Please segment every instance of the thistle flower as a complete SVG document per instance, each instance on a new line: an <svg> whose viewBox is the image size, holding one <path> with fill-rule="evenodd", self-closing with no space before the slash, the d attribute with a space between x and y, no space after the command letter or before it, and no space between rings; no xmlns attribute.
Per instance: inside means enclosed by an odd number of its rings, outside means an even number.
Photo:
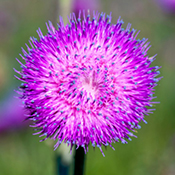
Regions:
<svg viewBox="0 0 175 175"><path fill-rule="evenodd" d="M21 129L25 127L26 126L26 122L24 125L24 122L21 122L24 118L25 115L24 110L21 106L20 100L15 98L14 99L14 94L9 94L4 100L0 101L0 133L5 131Z"/></svg>
<svg viewBox="0 0 175 175"><path fill-rule="evenodd" d="M71 6L72 11L74 11L75 15L78 16L80 10L87 10L91 11L93 8L93 10L97 10L99 9L101 4L99 0L87 0L89 1L85 0L73 0Z"/></svg>
<svg viewBox="0 0 175 175"><path fill-rule="evenodd" d="M127 143L127 140L131 140L130 136L137 137L132 133L141 126L138 124L142 121L146 123L144 116L154 110L146 107L152 107L153 89L161 78L155 78L159 73L159 66L150 67L151 63L156 57L148 57L147 52L150 47L147 39L137 40L136 38L138 34L133 28L130 32L130 23L124 30L122 27L123 21L119 18L116 24L111 24L111 14L106 17L104 13L94 13L92 18L84 13L81 21L81 11L77 20L75 14L71 14L69 20L70 24L64 25L61 17L58 26L58 30L54 28L51 22L47 23L48 34L44 36L38 28L39 41L35 38L31 38L30 42L31 47L27 46L28 53L22 48L24 56L20 56L26 61L24 65L18 60L22 68L21 72L15 70L21 77L17 78L23 82L20 87L20 92L25 108L30 112L26 119L33 120L32 127L36 127L37 133L45 138L42 141L50 137L51 139L58 140L55 146L55 149L63 142L71 146L71 151L73 145L82 146L86 152L91 142L93 147L98 146L103 154L101 146L107 146L114 142L118 142Z"/></svg>
<svg viewBox="0 0 175 175"><path fill-rule="evenodd" d="M171 14L175 14L175 0L156 0L156 1L160 6L162 9L163 10L168 13Z"/></svg>

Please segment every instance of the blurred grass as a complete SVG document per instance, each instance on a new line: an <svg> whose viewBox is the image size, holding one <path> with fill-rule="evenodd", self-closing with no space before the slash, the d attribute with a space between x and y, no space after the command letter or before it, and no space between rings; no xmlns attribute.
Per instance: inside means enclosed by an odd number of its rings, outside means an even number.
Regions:
<svg viewBox="0 0 175 175"><path fill-rule="evenodd" d="M34 174L32 175L37 175L41 173L44 174L54 174L53 171L53 161L54 161L53 157L54 151L44 144L38 144L38 138L33 136L32 135L31 130L26 131L17 133L13 132L9 134L2 137L1 136L0 155L0 173L4 175L15 174L22 175L26 174L27 175Z"/></svg>
<svg viewBox="0 0 175 175"><path fill-rule="evenodd" d="M115 151L113 151L109 146L106 151L103 147L105 155L105 159L98 149L94 150L90 145L87 155L87 160L85 170L87 175L95 174L98 175L104 174L117 175L169 175L172 171L175 175L175 170L172 168L175 162L175 148L175 116L174 118L175 111L175 95L174 91L175 87L175 71L173 63L171 65L171 59L174 60L173 48L169 58L164 58L164 46L166 41L174 37L175 39L175 18L166 16L160 13L160 11L155 8L155 12L151 14L146 13L149 7L144 6L145 12L143 16L136 13L127 16L127 12L121 12L124 20L131 22L133 27L140 30L139 38L148 37L153 46L149 52L149 56L158 53L157 60L152 64L162 66L160 76L164 77L156 88L156 101L160 101L162 103L156 105L156 111L152 114L146 117L148 124L141 123L142 128L137 133L138 138L133 138L133 141L128 144L124 145L120 143L113 144ZM55 152L44 143L39 143L39 137L32 135L32 128L24 130L9 132L0 135L0 174L5 175L23 175L54 174L55 169L54 164L54 156ZM49 2L45 0L36 2L35 0L32 0L30 4L29 1L25 1L27 4L23 10L16 17L17 27L6 40L1 40L0 45L0 51L4 52L8 58L8 82L6 85L0 92L1 97L5 96L9 89L6 87L16 87L20 83L12 77L14 73L12 69L14 67L19 69L20 65L16 62L15 57L19 58L18 53L22 53L20 47L24 47L31 35L37 37L36 32L37 28L40 27L45 35L46 31L45 22L49 20L54 20L52 7L55 2L53 0ZM104 2L103 11L109 11L115 3L111 0L111 3ZM114 11L113 20L118 18L119 12ZM11 6L5 5L8 8L12 8L14 4L7 0ZM155 13L153 20L150 16ZM16 0L17 4L21 2ZM166 60L170 58L170 62ZM14 11L12 14L16 15Z"/></svg>

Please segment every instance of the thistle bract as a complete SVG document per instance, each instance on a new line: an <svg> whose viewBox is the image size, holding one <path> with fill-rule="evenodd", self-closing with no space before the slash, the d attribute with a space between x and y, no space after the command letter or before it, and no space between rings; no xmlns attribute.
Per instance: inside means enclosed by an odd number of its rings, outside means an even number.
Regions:
<svg viewBox="0 0 175 175"><path fill-rule="evenodd" d="M31 38L29 42L31 46L26 45L28 52L22 49L23 53L22 57L26 63L24 65L18 60L22 68L22 72L15 71L20 74L19 80L23 81L20 87L20 93L25 107L29 113L27 119L34 121L32 127L36 127L36 133L45 138L43 140L50 138L58 141L55 146L56 149L62 141L71 145L71 150L73 145L82 146L86 153L89 144L99 147L102 153L102 145L106 146L109 145L112 147L111 143L120 141L124 144L127 140L131 140L130 136L134 136L133 132L140 127L139 122L142 121L146 123L144 116L151 112L153 94L153 90L160 78L155 78L160 72L158 71L159 67L150 67L151 62L155 59L155 56L150 57L146 54L150 46L146 39L138 40L136 38L137 34L135 29L130 30L130 23L124 30L122 27L123 21L119 18L116 24L111 24L111 15L105 17L105 14L94 13L92 19L90 16L80 12L77 19L74 14L70 14L69 24L64 25L61 18L56 30L50 21L47 25L48 33L44 36L39 28L38 30L39 40L35 38Z"/></svg>

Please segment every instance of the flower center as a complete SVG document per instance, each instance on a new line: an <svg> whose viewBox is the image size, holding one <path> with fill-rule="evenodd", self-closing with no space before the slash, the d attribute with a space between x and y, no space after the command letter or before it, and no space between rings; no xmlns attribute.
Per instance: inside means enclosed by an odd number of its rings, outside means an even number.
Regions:
<svg viewBox="0 0 175 175"><path fill-rule="evenodd" d="M98 83L96 79L95 71L91 72L93 73L89 72L89 74L84 74L82 78L82 85L83 89L87 92L87 95L92 96L93 99L95 99L95 97L98 91Z"/></svg>

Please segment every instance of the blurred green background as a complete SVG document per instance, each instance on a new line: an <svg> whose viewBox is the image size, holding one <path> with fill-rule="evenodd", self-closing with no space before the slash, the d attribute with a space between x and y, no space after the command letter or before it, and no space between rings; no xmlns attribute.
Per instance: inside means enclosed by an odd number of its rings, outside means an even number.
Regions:
<svg viewBox="0 0 175 175"><path fill-rule="evenodd" d="M148 124L141 123L142 129L138 130L137 139L133 138L129 144L124 145L120 143L113 144L115 151L108 147L106 151L103 147L105 158L101 154L100 150L96 148L95 152L91 146L86 159L85 175L92 175L90 174L100 175L174 175L175 173L175 85L175 10L169 9L162 4L163 0L93 0L85 1L77 0L71 1L71 5L67 4L68 0L63 0L60 2L56 0L0 0L0 101L1 99L0 124L4 121L3 117L10 120L10 116L4 115L10 112L13 119L17 110L16 102L12 103L14 94L12 89L16 89L20 84L14 77L13 67L20 71L20 66L14 58L20 58L21 49L28 41L30 36L38 37L36 31L39 26L45 35L47 31L44 23L51 19L55 26L59 15L66 17L70 11L75 11L80 8L87 8L102 11L108 14L112 11L112 22L115 23L120 15L124 21L124 27L126 27L127 23L131 23L133 28L141 31L137 38L148 38L152 46L148 52L150 56L158 54L157 58L153 65L162 66L160 76L164 77L156 88L157 101L162 103L155 105L156 111L151 115L146 117ZM21 125L13 126L15 120L14 118L11 125L4 126L0 133L0 175L39 175L37 174L47 175L55 174L55 156L56 152L53 151L53 147L47 144L39 142L39 137L32 135L33 130L21 122L24 115L19 114L20 121ZM7 111L2 111L2 105Z"/></svg>

